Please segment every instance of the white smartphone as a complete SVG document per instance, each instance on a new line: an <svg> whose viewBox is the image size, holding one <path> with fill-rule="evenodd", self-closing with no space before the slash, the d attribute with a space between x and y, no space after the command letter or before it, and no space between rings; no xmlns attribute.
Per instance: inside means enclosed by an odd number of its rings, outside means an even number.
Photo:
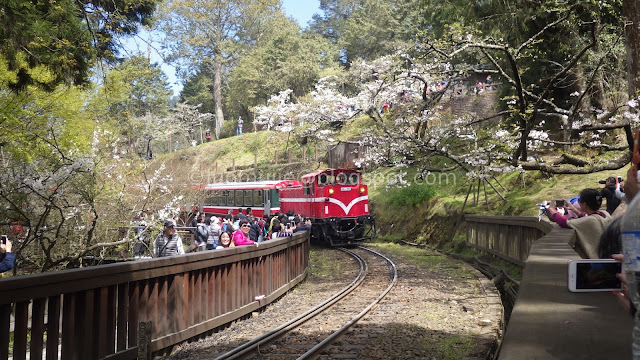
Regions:
<svg viewBox="0 0 640 360"><path fill-rule="evenodd" d="M583 259L579 260L571 260L568 264L568 287L571 292L589 292L612 291L617 291L621 290L621 284L616 275L621 272L621 263L613 259Z"/></svg>

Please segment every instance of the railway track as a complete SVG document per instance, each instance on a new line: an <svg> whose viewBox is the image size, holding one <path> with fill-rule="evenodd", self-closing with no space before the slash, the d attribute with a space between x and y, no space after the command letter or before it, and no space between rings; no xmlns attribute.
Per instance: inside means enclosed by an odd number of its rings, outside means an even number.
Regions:
<svg viewBox="0 0 640 360"><path fill-rule="evenodd" d="M352 249L339 249L354 257L360 266L360 271L351 283L315 307L270 331L218 356L215 360L232 359L299 359L337 357L349 358L353 345L343 345L336 339L355 324L381 301L393 287L397 279L397 271L394 263L382 254L363 247Z"/></svg>

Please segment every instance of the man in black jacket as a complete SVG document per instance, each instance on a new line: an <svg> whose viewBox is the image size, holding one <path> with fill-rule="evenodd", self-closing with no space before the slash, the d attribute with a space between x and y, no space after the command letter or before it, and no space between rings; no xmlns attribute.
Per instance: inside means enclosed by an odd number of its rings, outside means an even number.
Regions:
<svg viewBox="0 0 640 360"><path fill-rule="evenodd" d="M616 179L613 177L608 177L605 182L605 187L601 191L601 196L606 199L606 211L610 214L612 214L622 201L615 196L616 184Z"/></svg>
<svg viewBox="0 0 640 360"><path fill-rule="evenodd" d="M248 236L250 240L258 242L261 231L260 227L256 219L252 217L250 217L250 223L251 225L250 230Z"/></svg>

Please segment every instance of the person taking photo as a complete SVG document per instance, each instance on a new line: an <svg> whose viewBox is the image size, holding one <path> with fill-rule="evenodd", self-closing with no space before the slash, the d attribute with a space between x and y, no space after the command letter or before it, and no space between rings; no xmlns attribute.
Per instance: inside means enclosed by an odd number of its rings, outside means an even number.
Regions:
<svg viewBox="0 0 640 360"><path fill-rule="evenodd" d="M10 270L14 269L15 259L16 255L12 251L12 244L6 235L2 235L2 242L0 245L0 274Z"/></svg>

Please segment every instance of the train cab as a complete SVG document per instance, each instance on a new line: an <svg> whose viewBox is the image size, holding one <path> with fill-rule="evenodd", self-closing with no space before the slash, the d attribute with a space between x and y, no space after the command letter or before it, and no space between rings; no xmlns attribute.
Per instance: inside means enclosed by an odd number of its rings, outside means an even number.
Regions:
<svg viewBox="0 0 640 360"><path fill-rule="evenodd" d="M329 169L307 174L301 178L302 186L281 189L281 206L283 210L292 210L296 213L311 218L313 223L313 237L326 239L334 246L339 245L354 244L370 238L373 225L373 219L369 211L368 188L362 183L361 174L357 170L337 169Z"/></svg>

